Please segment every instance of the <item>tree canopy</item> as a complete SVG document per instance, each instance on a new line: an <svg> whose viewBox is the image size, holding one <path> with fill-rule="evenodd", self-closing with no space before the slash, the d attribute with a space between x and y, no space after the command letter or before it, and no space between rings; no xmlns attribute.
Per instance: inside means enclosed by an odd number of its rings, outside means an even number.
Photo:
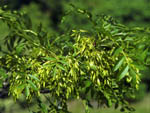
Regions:
<svg viewBox="0 0 150 113"><path fill-rule="evenodd" d="M60 35L51 34L43 29L41 23L36 30L33 30L32 23L26 14L15 11L7 11L0 8L0 20L7 24L9 28L9 32L5 38L4 36L4 46L0 47L1 52L0 61L0 86L3 87L4 83L9 83L9 95L12 95L16 99L23 95L25 96L27 101L32 101L32 98L36 98L40 107L40 111L44 113L65 113L69 112L67 108L67 101L70 99L82 99L87 113L89 108L91 99L96 100L99 106L104 104L110 107L115 103L115 108L121 107L121 111L133 111L134 109L128 105L127 98L134 95L134 91L138 89L140 78L139 69L145 65L149 65L149 58L148 54L149 50L149 35L150 31L149 28L144 28L138 27L130 28L118 23L111 17L105 15L95 16L89 12L72 6L74 10L70 10L80 15L84 15L86 20L90 25L89 29L84 28L72 29L70 28ZM44 93L49 93L49 106L44 105L40 99L40 96ZM64 17L62 22L66 22ZM66 13L68 16L70 13Z"/></svg>

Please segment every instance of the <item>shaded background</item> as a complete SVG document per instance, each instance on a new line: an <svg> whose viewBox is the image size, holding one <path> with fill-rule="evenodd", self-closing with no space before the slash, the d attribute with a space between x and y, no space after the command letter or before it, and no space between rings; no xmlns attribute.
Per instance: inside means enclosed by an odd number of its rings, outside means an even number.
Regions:
<svg viewBox="0 0 150 113"><path fill-rule="evenodd" d="M61 24L62 17L66 14L66 12L70 10L71 8L69 4L71 3L78 7L83 9L87 9L88 11L92 12L93 15L99 15L104 14L112 16L117 21L127 26L132 27L136 26L145 27L150 27L150 0L0 0L0 6L4 7L6 4L8 10L18 10L27 13L31 19L32 23L33 23L31 27L36 28L41 22L43 26L48 32L55 34L60 34L70 29L88 29L90 25L88 21L85 21L83 16L82 15L78 15L75 13L71 13L70 16L65 17L65 22ZM145 67L141 70L142 74L141 76L142 80L139 91L137 91L135 99L129 99L129 100L137 109L137 113L141 113L142 112L146 113L150 113L150 97L149 93L150 89L150 65L149 67ZM6 91L5 93L3 89L0 89L0 113L15 113L22 112L23 108L26 110L25 104L23 100L18 101L14 107L14 104L11 98L6 99L3 97L7 97L7 93ZM81 102L72 101L74 102L70 102L69 107L74 113L78 113L82 112L83 107L79 104L77 104ZM6 36L8 27L0 21L0 45L2 42L4 37ZM107 113L118 112L111 109L107 110L102 110L101 113ZM98 110L96 111L92 111L92 113L99 113L100 111ZM76 109L77 107L79 110L78 112ZM33 102L33 106L34 108L34 104ZM146 105L143 104L145 103ZM28 111L23 111L26 112Z"/></svg>

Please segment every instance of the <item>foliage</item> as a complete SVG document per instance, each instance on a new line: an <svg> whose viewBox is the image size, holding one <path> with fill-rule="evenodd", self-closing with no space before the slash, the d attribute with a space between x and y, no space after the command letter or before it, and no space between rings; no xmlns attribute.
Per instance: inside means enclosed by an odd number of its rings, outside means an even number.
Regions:
<svg viewBox="0 0 150 113"><path fill-rule="evenodd" d="M149 21L150 15L149 16L150 7L149 5L150 1L148 0L114 0L86 0L86 3L85 0L70 0L68 1L82 8L86 9L96 15L103 14L110 15L117 19L117 21L119 21L124 24L132 27L133 26L139 26L148 27L150 24L149 25L150 19ZM64 9L70 9L67 6L68 0L64 1L63 3ZM70 22L76 22L76 19L74 18L72 18Z"/></svg>
<svg viewBox="0 0 150 113"><path fill-rule="evenodd" d="M149 4L150 0L107 0L86 0L86 3L85 0L62 0L58 2L54 0L45 0L47 1L41 0L12 0L14 1L8 0L2 0L0 3L1 6L8 5L9 8L12 9L21 9L26 5L32 12L32 8L34 11L34 7L31 7L30 3L31 4L36 4L40 9L40 11L44 12L41 15L42 19L45 14L46 17L48 12L50 17L48 20L53 27L54 28L58 26L59 26L59 24L62 13L64 13L64 11L69 9L71 7L68 7L68 3L72 3L82 8L87 9L91 12L97 15L98 14L105 14L110 15L116 18L117 20L126 25L133 26L149 26L149 24L150 12L149 14L150 9ZM76 25L76 18L72 17L74 18L70 18L69 22L73 24L74 22ZM31 12L30 11L31 14L36 16L36 12L35 14ZM82 22L82 26L84 24L83 20ZM39 19L38 17L38 19L34 19L35 21Z"/></svg>
<svg viewBox="0 0 150 113"><path fill-rule="evenodd" d="M134 109L127 104L126 97L134 96L134 91L138 88L140 80L139 75L140 75L139 70L144 65L148 65L149 61L147 53L149 50L149 29L141 28L129 28L114 21L111 17L103 15L97 17L93 17L92 14L85 10L79 9L73 6L74 11L79 15L84 15L89 22L90 26L90 29L71 29L58 36L53 36L43 30L41 23L36 30L32 30L32 24L27 15L14 11L5 11L0 8L0 19L7 24L9 28L9 32L5 39L5 44L8 50L8 52L1 47L1 52L4 54L0 56L0 81L2 87L4 81L9 83L9 95L13 95L14 99L18 99L23 93L28 101L32 101L32 97L36 97L41 112L46 113L69 113L67 106L67 102L70 98L77 99L82 99L85 106L85 111L89 113L88 107L92 106L89 99L93 99L98 102L99 106L105 104L109 107L111 107L113 103L117 109L120 104L121 108L121 111L133 111ZM40 95L45 92L49 94L48 103L49 101L49 108L40 101Z"/></svg>
<svg viewBox="0 0 150 113"><path fill-rule="evenodd" d="M96 15L106 14L109 15L113 16L116 20L126 25L131 27L134 26L140 26L149 27L150 18L149 14L149 3L150 1L148 0L131 0L133 1L127 0L91 0L86 0L86 2L83 0L78 1L76 0L69 0L78 6L88 10L89 11ZM78 29L80 28L85 29L90 29L91 27L88 20L85 19L83 15L80 15L80 16L76 13L75 12L71 12L71 15L66 18L67 20L65 23L61 24L60 23L60 28L64 30L66 28L70 29L71 27ZM149 84L150 78L148 74L146 74L147 76L144 75L145 73L143 69L142 74L142 83L146 85L146 86L149 90ZM143 86L143 88L141 87L138 92L138 95L135 96L138 97L134 99L137 100L138 100L139 94L147 93L147 92ZM64 2L64 8L67 10L71 8L66 4L68 3ZM140 3L140 7L139 5ZM79 18L76 18L77 17ZM72 24L69 24L70 23ZM148 67L149 69L149 66Z"/></svg>
<svg viewBox="0 0 150 113"><path fill-rule="evenodd" d="M0 109L2 113L17 113L19 112L24 113L28 113L28 109L25 107L27 106L22 99L19 99L15 104L12 98L7 98L5 99L0 99ZM150 103L150 94L148 94L148 95L144 97L145 98L140 101L136 103L133 103L132 106L134 106L136 109L137 110L133 113L141 113L141 112L145 113L149 113L150 109L149 105ZM84 107L81 100L72 100L68 102L68 108L70 112L75 113L84 113ZM119 109L114 109L113 107L109 108L105 107L106 106L102 106L99 108L98 109L96 105L92 105L94 106L94 108L90 108L90 112L93 113L121 113ZM30 111L32 108L32 112L33 111L37 109L36 104L33 108L32 104L33 103L29 104L30 108ZM46 100L44 99L46 98L42 99L42 101ZM95 104L95 102L92 102L92 104ZM19 100L19 105L18 103Z"/></svg>
<svg viewBox="0 0 150 113"><path fill-rule="evenodd" d="M33 3L31 3L31 4L23 6L20 10L23 12L25 12L30 17L32 22L32 26L33 28L37 28L37 27L41 22L42 24L45 29L49 29L50 31L53 29L50 29L50 25L51 21L49 17L50 14L47 12L46 11L43 15L43 13L40 9L40 5ZM34 15L33 13L34 11Z"/></svg>

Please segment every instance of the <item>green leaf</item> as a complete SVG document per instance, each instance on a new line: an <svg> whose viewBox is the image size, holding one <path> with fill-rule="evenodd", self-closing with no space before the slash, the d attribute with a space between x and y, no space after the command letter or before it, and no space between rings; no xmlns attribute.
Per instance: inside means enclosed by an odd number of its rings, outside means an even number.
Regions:
<svg viewBox="0 0 150 113"><path fill-rule="evenodd" d="M48 112L47 108L45 104L41 103L40 106L43 112L44 113L48 113Z"/></svg>
<svg viewBox="0 0 150 113"><path fill-rule="evenodd" d="M36 76L29 74L30 77L35 80L40 82L40 81Z"/></svg>
<svg viewBox="0 0 150 113"><path fill-rule="evenodd" d="M122 47L117 48L114 52L113 55L114 56L116 56L123 50Z"/></svg>
<svg viewBox="0 0 150 113"><path fill-rule="evenodd" d="M112 106L112 102L108 93L106 92L104 92L104 95L107 101L106 104L109 108L110 107Z"/></svg>
<svg viewBox="0 0 150 113"><path fill-rule="evenodd" d="M62 63L63 64L68 65L68 63L64 60L59 60L58 62Z"/></svg>
<svg viewBox="0 0 150 113"><path fill-rule="evenodd" d="M146 49L146 51L145 49L141 55L140 54L140 58L143 62L146 57L148 52L148 49Z"/></svg>
<svg viewBox="0 0 150 113"><path fill-rule="evenodd" d="M1 75L4 79L7 78L8 74L7 76L6 71L2 68L0 68L0 77Z"/></svg>
<svg viewBox="0 0 150 113"><path fill-rule="evenodd" d="M84 46L80 49L80 53L83 53L86 47L86 45L82 45Z"/></svg>
<svg viewBox="0 0 150 113"><path fill-rule="evenodd" d="M90 80L86 80L85 82L85 86L86 88L90 86L92 83Z"/></svg>
<svg viewBox="0 0 150 113"><path fill-rule="evenodd" d="M136 72L131 68L130 67L129 74L131 77L132 75L132 80L135 86L136 82Z"/></svg>
<svg viewBox="0 0 150 113"><path fill-rule="evenodd" d="M147 67L143 64L140 64L136 62L133 62L134 66L140 70L145 70L146 68Z"/></svg>
<svg viewBox="0 0 150 113"><path fill-rule="evenodd" d="M124 55L118 62L113 69L113 71L117 71L123 63L125 59Z"/></svg>
<svg viewBox="0 0 150 113"><path fill-rule="evenodd" d="M3 86L3 81L0 80L0 88L4 87Z"/></svg>
<svg viewBox="0 0 150 113"><path fill-rule="evenodd" d="M16 53L19 54L21 53L23 49L25 44L23 43L19 44L16 48Z"/></svg>
<svg viewBox="0 0 150 113"><path fill-rule="evenodd" d="M0 7L0 14L2 14L4 12ZM1 18L0 17L0 19L1 19Z"/></svg>
<svg viewBox="0 0 150 113"><path fill-rule="evenodd" d="M27 81L33 89L37 91L38 89L34 83L30 80L27 80Z"/></svg>
<svg viewBox="0 0 150 113"><path fill-rule="evenodd" d="M93 61L89 63L91 69L96 70L97 70L97 66L93 64L95 63Z"/></svg>
<svg viewBox="0 0 150 113"><path fill-rule="evenodd" d="M57 64L58 65L56 66L62 70L66 71L66 69L61 65Z"/></svg>
<svg viewBox="0 0 150 113"><path fill-rule="evenodd" d="M27 84L22 84L17 87L17 88L22 89L24 89Z"/></svg>
<svg viewBox="0 0 150 113"><path fill-rule="evenodd" d="M130 66L126 65L119 74L119 76L118 74L119 80L123 79L128 72L129 68L129 67Z"/></svg>
<svg viewBox="0 0 150 113"><path fill-rule="evenodd" d="M134 37L127 37L126 36L125 41L134 41Z"/></svg>
<svg viewBox="0 0 150 113"><path fill-rule="evenodd" d="M112 102L111 99L108 99L107 102L107 106L110 107L112 106Z"/></svg>
<svg viewBox="0 0 150 113"><path fill-rule="evenodd" d="M29 86L27 85L26 84L25 93L27 99L30 94Z"/></svg>
<svg viewBox="0 0 150 113"><path fill-rule="evenodd" d="M43 59L52 61L56 61L56 58L50 57L44 57Z"/></svg>

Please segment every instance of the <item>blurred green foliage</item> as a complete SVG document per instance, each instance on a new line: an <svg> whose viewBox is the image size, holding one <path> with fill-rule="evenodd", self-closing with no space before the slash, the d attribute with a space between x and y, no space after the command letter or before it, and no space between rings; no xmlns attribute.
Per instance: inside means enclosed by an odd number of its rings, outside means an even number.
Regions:
<svg viewBox="0 0 150 113"><path fill-rule="evenodd" d="M135 26L141 26L148 27L150 25L149 21L150 23L150 1L148 0L91 0L69 0L75 4L75 5L93 12L93 13L98 15L103 14L110 15L114 17L117 21L121 21L119 22L126 24L124 25ZM65 5L67 5L66 2Z"/></svg>
<svg viewBox="0 0 150 113"><path fill-rule="evenodd" d="M38 28L36 27L40 25L38 24L42 24L44 29L46 29L50 31L53 29L50 27L50 22L51 22L49 18L49 15L51 15L47 12L43 13L40 8L39 4L31 3L32 4L27 5L29 6L25 5L21 8L21 11L27 14L28 14L29 18L31 19L32 23L33 27L32 25L33 29Z"/></svg>
<svg viewBox="0 0 150 113"><path fill-rule="evenodd" d="M63 14L70 9L69 5L67 4L72 3L76 6L81 8L86 9L94 14L99 15L104 14L113 16L116 20L126 25L133 26L141 26L148 27L150 22L150 12L149 14L150 8L150 0L106 0L62 0L57 0L59 1L53 0L46 0L48 1L40 0L16 0L12 2L11 0L7 0L3 1L3 0L1 1L1 5L7 4L9 8L14 9L21 9L25 4L27 8L28 6L28 11L30 10L29 14L30 12L32 16L32 17L36 16L35 8L28 4L32 3L37 4L33 6L38 7L39 11L42 11L41 17L44 17L45 19L46 15L50 16L49 21L54 28L60 24L57 23L59 23ZM76 24L76 18L74 17L72 17L68 22L69 26L71 24ZM37 20L35 18L34 21L36 21L41 20L38 17ZM81 24L85 24L84 21L81 21L84 23L79 23Z"/></svg>
<svg viewBox="0 0 150 113"><path fill-rule="evenodd" d="M28 113L28 111L27 107L24 102L20 100L15 103L14 102L12 98L7 98L9 99L0 99L0 111L3 113ZM132 104L136 109L137 110L133 113L149 113L150 109L149 104L150 106L150 94L146 95L142 101ZM73 113L83 113L84 111L84 107L81 101L79 100L73 100L75 101L70 101L68 102L69 108L69 110ZM105 108L105 106L101 106L101 108L97 109L97 104L94 102L92 102L94 106L94 109L90 109L91 113L123 113L118 110L114 110L113 108ZM37 107L35 106L29 105L33 107L31 108L34 109ZM45 100L45 98L42 99Z"/></svg>

